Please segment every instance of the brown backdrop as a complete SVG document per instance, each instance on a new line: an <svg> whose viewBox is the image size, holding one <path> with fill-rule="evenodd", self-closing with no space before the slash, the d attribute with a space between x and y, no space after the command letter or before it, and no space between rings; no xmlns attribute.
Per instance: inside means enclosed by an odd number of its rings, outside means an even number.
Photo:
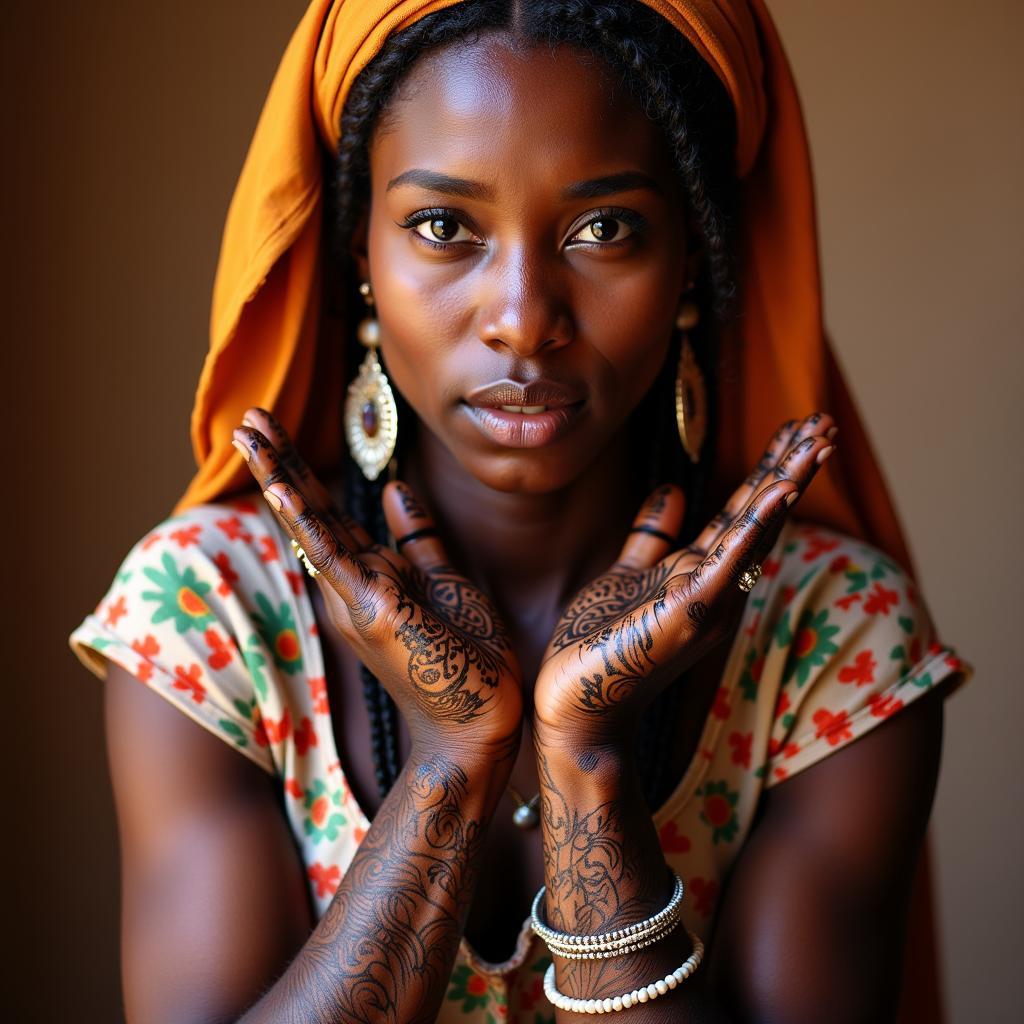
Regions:
<svg viewBox="0 0 1024 1024"><path fill-rule="evenodd" d="M13 1020L118 1020L116 835L104 761L100 688L67 651L66 635L99 597L130 545L169 509L191 471L186 419L205 344L208 298L224 212L261 100L303 0L181 0L176 4L13 0L4 7L5 309L14 313L3 351L15 407L7 432L17 457L4 504L13 559L6 620L12 630L14 712L7 725L14 813L6 847L14 906L8 923ZM1024 35L1024 6L1013 0L988 0L973 7L935 0L771 0L804 97L818 178L829 323L904 513L933 612L945 635L976 663L979 678L949 705L948 741L934 830L947 963L946 987L953 1021L1008 1021L1023 995L1016 955L1021 917L1020 723L1024 717L1010 654L1022 567L1017 535L1022 504L1020 430L1012 416L1022 368L1020 263L1024 210L1018 191L1024 100L1016 49Z"/></svg>

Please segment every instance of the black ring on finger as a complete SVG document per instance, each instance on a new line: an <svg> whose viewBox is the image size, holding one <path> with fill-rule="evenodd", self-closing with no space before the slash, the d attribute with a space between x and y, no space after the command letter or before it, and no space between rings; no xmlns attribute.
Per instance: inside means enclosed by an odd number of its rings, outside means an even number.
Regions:
<svg viewBox="0 0 1024 1024"><path fill-rule="evenodd" d="M644 533L658 538L674 546L678 540L664 532L648 526L635 526L628 532L633 533Z"/></svg>
<svg viewBox="0 0 1024 1024"><path fill-rule="evenodd" d="M413 541L429 536L437 536L439 531L434 527L426 527L411 532L396 540L396 548L400 548L404 545Z"/></svg>

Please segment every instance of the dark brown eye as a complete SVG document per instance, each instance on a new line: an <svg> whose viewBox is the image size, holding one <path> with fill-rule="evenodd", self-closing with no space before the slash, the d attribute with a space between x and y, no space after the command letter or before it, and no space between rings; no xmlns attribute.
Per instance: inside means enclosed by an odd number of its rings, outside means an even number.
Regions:
<svg viewBox="0 0 1024 1024"><path fill-rule="evenodd" d="M449 241L457 234L458 228L457 222L450 218L435 218L429 222L432 235L439 241Z"/></svg>
<svg viewBox="0 0 1024 1024"><path fill-rule="evenodd" d="M454 241L459 242L471 241L474 237L455 216L429 216L423 218L413 225L416 234L428 242L443 245Z"/></svg>
<svg viewBox="0 0 1024 1024"><path fill-rule="evenodd" d="M606 243L623 241L635 233L633 227L625 216L613 216L604 214L591 221L578 231L572 240L579 242L595 245Z"/></svg>
<svg viewBox="0 0 1024 1024"><path fill-rule="evenodd" d="M613 239L618 231L618 222L614 219L604 219L593 222L589 225L591 232L596 239L603 241L607 241Z"/></svg>

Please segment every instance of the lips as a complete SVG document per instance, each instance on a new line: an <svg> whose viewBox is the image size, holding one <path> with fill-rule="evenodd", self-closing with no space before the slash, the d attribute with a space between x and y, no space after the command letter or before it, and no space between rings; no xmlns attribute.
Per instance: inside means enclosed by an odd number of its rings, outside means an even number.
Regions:
<svg viewBox="0 0 1024 1024"><path fill-rule="evenodd" d="M522 383L506 380L493 383L471 392L465 400L468 405L478 408L491 408L498 409L504 406L521 409L541 406L547 409L559 408L573 405L584 400L585 394L579 389L546 379L539 379L529 383Z"/></svg>
<svg viewBox="0 0 1024 1024"><path fill-rule="evenodd" d="M538 448L554 442L570 430L579 417L585 403L585 395L581 389L553 381L541 379L526 384L507 380L496 382L471 392L463 403L471 419L486 437L503 448Z"/></svg>

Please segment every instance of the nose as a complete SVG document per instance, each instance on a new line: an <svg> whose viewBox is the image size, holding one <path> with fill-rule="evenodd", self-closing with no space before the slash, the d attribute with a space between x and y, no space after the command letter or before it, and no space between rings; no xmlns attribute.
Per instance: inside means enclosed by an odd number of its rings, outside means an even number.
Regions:
<svg viewBox="0 0 1024 1024"><path fill-rule="evenodd" d="M479 340L492 349L505 350L520 358L526 358L567 345L572 341L574 330L571 311L559 293L557 271L545 271L540 260L531 257L524 247L519 247L500 261L495 261L485 273L478 318Z"/></svg>

